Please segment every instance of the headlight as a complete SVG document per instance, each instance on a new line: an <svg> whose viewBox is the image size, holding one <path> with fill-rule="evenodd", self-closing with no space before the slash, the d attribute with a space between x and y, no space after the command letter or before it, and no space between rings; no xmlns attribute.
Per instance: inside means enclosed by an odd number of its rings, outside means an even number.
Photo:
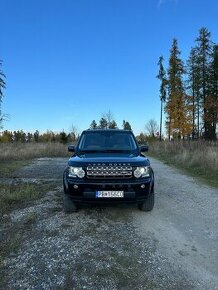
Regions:
<svg viewBox="0 0 218 290"><path fill-rule="evenodd" d="M134 171L134 173L133 173L136 178L145 177L149 177L150 175L150 167L148 166L144 166L146 167L137 167Z"/></svg>
<svg viewBox="0 0 218 290"><path fill-rule="evenodd" d="M81 168L83 167L74 167L70 166L68 167L69 173L69 177L75 177L84 178L85 176L85 171Z"/></svg>

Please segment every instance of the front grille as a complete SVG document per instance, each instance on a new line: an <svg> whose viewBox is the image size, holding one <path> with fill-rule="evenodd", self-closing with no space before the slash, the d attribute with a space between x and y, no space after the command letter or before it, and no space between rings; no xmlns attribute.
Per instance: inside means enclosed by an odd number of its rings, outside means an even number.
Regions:
<svg viewBox="0 0 218 290"><path fill-rule="evenodd" d="M90 178L109 178L107 179L112 178L110 179L118 178L122 179L123 178L131 178L132 176L132 168L130 165L122 164L111 164L107 165L103 164L104 165L100 164L96 165L89 165L87 168L87 177Z"/></svg>

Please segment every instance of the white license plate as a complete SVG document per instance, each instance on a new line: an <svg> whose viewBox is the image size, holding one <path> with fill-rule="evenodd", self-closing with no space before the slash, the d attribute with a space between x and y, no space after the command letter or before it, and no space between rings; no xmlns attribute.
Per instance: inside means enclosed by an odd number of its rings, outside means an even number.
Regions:
<svg viewBox="0 0 218 290"><path fill-rule="evenodd" d="M124 196L124 191L96 191L96 198L123 198Z"/></svg>

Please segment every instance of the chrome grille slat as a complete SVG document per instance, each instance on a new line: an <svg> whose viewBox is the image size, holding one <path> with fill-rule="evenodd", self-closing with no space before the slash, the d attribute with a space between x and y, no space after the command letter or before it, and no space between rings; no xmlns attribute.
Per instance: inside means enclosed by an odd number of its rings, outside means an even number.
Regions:
<svg viewBox="0 0 218 290"><path fill-rule="evenodd" d="M131 178L132 176L132 166L124 164L118 165L117 164L103 165L97 164L99 165L89 165L86 170L87 172L87 178Z"/></svg>

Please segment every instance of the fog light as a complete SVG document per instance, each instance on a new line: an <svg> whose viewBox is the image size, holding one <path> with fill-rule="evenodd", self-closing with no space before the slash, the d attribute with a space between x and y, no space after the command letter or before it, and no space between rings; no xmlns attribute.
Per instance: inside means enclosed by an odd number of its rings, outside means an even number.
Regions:
<svg viewBox="0 0 218 290"><path fill-rule="evenodd" d="M142 184L141 187L143 190L145 188L145 184Z"/></svg>
<svg viewBox="0 0 218 290"><path fill-rule="evenodd" d="M78 189L78 185L74 185L73 187L74 189Z"/></svg>

